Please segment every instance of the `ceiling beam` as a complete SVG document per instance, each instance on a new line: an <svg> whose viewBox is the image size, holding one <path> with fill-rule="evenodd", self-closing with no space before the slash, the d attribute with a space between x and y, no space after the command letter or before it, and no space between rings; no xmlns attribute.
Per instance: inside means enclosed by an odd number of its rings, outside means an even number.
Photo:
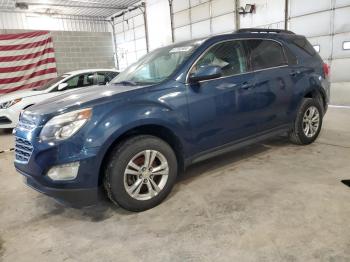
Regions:
<svg viewBox="0 0 350 262"><path fill-rule="evenodd" d="M127 6L116 6L98 5L91 5L75 4L69 5L71 4L59 4L49 3L31 2L27 2L23 1L29 6L45 6L60 7L64 7L79 8L83 8L100 9L104 9L121 10L127 8Z"/></svg>

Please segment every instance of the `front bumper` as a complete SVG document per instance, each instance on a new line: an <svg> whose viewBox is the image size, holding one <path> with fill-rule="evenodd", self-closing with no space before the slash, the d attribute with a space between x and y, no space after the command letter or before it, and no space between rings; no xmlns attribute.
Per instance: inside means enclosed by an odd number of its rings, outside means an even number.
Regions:
<svg viewBox="0 0 350 262"><path fill-rule="evenodd" d="M63 205L77 208L95 205L97 203L101 200L105 198L103 192L102 187L88 188L73 188L75 189L69 188L70 189L49 187L41 184L34 178L28 175L17 169L18 172L25 176L25 181L28 186L34 189L39 192L51 197Z"/></svg>

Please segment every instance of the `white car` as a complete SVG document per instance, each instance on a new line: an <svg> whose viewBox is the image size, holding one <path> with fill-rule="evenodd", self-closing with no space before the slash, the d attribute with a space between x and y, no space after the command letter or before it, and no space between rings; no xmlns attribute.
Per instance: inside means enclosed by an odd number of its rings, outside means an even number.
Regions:
<svg viewBox="0 0 350 262"><path fill-rule="evenodd" d="M44 100L78 88L82 88L94 85L105 85L115 77L119 72L112 69L91 69L89 70L82 70L69 72L49 81L49 82L40 87L28 90L19 91L0 96L0 129L16 127L21 110L28 108L30 106L43 101Z"/></svg>

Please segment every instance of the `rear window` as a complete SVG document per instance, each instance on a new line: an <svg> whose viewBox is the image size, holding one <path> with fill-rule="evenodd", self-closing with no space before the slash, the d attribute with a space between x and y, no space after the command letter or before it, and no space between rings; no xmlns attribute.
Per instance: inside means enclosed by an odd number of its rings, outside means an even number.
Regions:
<svg viewBox="0 0 350 262"><path fill-rule="evenodd" d="M248 47L250 52L249 58L250 64L253 70L257 70L285 65L287 62L285 58L282 46L277 42L269 40L257 40L247 40Z"/></svg>
<svg viewBox="0 0 350 262"><path fill-rule="evenodd" d="M302 37L300 37L292 40L292 43L295 45L305 53L306 53L311 56L313 56L317 53L316 52L313 46L308 42L306 38Z"/></svg>

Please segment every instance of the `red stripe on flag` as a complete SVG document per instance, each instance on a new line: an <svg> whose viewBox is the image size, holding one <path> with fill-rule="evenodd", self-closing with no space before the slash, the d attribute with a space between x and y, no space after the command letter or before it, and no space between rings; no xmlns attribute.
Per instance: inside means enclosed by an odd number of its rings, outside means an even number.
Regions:
<svg viewBox="0 0 350 262"><path fill-rule="evenodd" d="M13 83L26 80L37 76L53 73L55 73L57 72L56 68L47 68L49 69L40 70L33 73L29 75L19 76L21 77L6 78L0 79L0 84L6 84Z"/></svg>
<svg viewBox="0 0 350 262"><path fill-rule="evenodd" d="M47 48L43 50L42 51L30 54L23 55L11 56L4 57L0 57L0 62L5 62L18 61L23 60L32 59L39 56L43 55L47 53L54 53L54 49L52 48Z"/></svg>
<svg viewBox="0 0 350 262"><path fill-rule="evenodd" d="M47 59L39 60L38 62L21 66L8 67L0 68L0 73L7 73L21 71L27 70L32 68L37 67L41 65L51 63L56 63L55 58L45 58Z"/></svg>
<svg viewBox="0 0 350 262"><path fill-rule="evenodd" d="M41 31L37 32L32 32L17 34L1 34L0 36L0 40L9 40L16 39L31 38L47 34L50 33L47 31Z"/></svg>
<svg viewBox="0 0 350 262"><path fill-rule="evenodd" d="M24 44L14 45L5 45L1 46L0 44L0 51L4 51L19 50L32 48L42 46L52 42L52 41L51 37L50 37L46 39L41 41Z"/></svg>
<svg viewBox="0 0 350 262"><path fill-rule="evenodd" d="M23 89L27 89L36 87L44 85L47 82L53 79L54 78L50 78L48 79L42 80L28 84L24 85L9 89L0 89L0 94L8 93L16 91Z"/></svg>

